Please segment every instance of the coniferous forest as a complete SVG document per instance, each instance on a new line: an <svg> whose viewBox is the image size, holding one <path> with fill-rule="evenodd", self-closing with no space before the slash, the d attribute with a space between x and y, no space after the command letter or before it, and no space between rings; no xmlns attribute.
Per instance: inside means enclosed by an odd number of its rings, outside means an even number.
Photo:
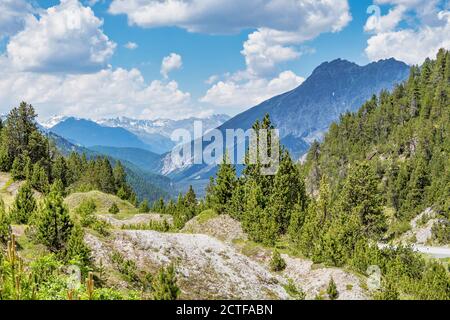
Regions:
<svg viewBox="0 0 450 320"><path fill-rule="evenodd" d="M322 268L338 268L364 279L369 277L370 266L379 266L381 285L373 291L366 288L368 298L384 300L413 299L450 300L449 260L431 258L415 251L411 244L415 239L402 239L409 230L411 220L419 217L425 223L434 218L430 245L449 246L450 239L450 52L441 49L436 58L412 68L407 81L370 99L357 112L343 114L338 122L332 124L323 141L314 143L303 162L296 162L285 148L281 147L279 169L275 175L261 175L261 168L268 164L246 162L241 176L225 154L215 177L211 178L204 198L197 197L192 187L176 199L151 201L138 197L128 182L125 168L120 161L113 162L107 157L90 157L74 152L65 157L38 127L34 107L24 102L12 109L0 126L0 169L3 181L0 206L0 299L140 299L173 300L181 297L192 298L203 289L186 285L190 279L179 271L185 266L175 262L147 269L112 245L147 232L156 238L175 234L191 234L195 223L204 223L225 217L238 224L246 236L245 248L260 248L271 253L266 269L280 275L292 257L311 261ZM343 293L334 277L330 277L325 288L313 298L337 300ZM301 283L289 279L282 286L291 299L305 299L306 295ZM253 127L256 131L275 127L267 114L263 119L256 119ZM73 282L73 270L80 272ZM126 235L116 236L122 231L128 231ZM133 223L123 222L134 217Z"/></svg>

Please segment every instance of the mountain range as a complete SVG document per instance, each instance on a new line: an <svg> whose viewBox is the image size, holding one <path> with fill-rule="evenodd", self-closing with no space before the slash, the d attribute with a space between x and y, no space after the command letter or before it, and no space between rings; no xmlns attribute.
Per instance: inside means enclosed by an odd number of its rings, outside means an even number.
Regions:
<svg viewBox="0 0 450 320"><path fill-rule="evenodd" d="M226 129L249 129L257 119L262 119L266 113L270 115L273 124L280 132L281 142L297 160L305 154L314 140L321 140L331 123L339 119L340 114L356 111L367 99L383 90L391 90L397 84L405 80L409 74L409 66L394 59L382 60L363 66L341 59L323 63L315 69L309 78L298 87L293 90L270 99L234 117L217 128L224 133ZM205 181L216 172L216 166L200 165L192 164L192 159L186 159L181 163L173 163L171 155L167 155L164 160L162 173L171 177L176 181L186 184L190 181L195 181L198 186L200 180Z"/></svg>
<svg viewBox="0 0 450 320"><path fill-rule="evenodd" d="M308 150L312 142L322 139L331 123L339 119L341 114L356 111L367 99L383 90L392 90L395 85L405 80L409 74L409 66L402 62L392 59L382 60L362 66L346 60L338 59L333 61L321 63L300 86L290 91L272 98L231 118L225 115L216 115L203 119L193 118L182 120L140 120L122 117L112 119L90 120L67 117L54 117L42 125L51 131L73 143L124 161L128 161L146 172L157 173L169 177L184 188L190 184L197 186L197 190L202 195L204 187L210 176L216 174L216 165L192 164L192 159L185 159L181 162L174 162L169 151L175 146L169 137L175 129L186 129L192 134L194 121L201 120L204 132L216 128L223 133L228 129L249 129L257 119L262 119L265 114L269 114L274 125L280 132L281 143L288 149L295 159L300 159ZM203 143L203 148L208 144Z"/></svg>
<svg viewBox="0 0 450 320"><path fill-rule="evenodd" d="M201 121L204 131L214 129L231 118L227 115L220 114L202 118L198 118L192 117L187 119L177 120L166 119L146 120L134 119L126 117L119 117L111 119L90 120L64 116L55 116L41 123L42 127L63 137L76 144L88 147L97 146L133 148L138 148L150 151L157 154L162 154L171 150L176 145L171 139L172 133L178 129L183 129L187 130L193 135L194 122Z"/></svg>
<svg viewBox="0 0 450 320"><path fill-rule="evenodd" d="M44 132L52 143L63 155L68 156L73 152L80 154L84 154L89 159L101 156L106 156L113 165L120 160L125 169L127 176L127 180L140 200L147 199L153 202L161 197L168 199L176 196L178 191L170 178L158 174L145 169L145 167L135 163L134 159L128 160L124 152L117 152L115 147L94 147L90 149L74 144L62 137L50 131ZM151 152L140 149L136 149L142 155L143 152L147 157Z"/></svg>

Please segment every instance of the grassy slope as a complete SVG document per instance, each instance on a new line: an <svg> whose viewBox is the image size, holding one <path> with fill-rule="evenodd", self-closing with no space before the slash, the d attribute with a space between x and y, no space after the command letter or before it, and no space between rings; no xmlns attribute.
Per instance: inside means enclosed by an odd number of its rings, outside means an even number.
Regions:
<svg viewBox="0 0 450 320"><path fill-rule="evenodd" d="M65 202L71 212L76 208L85 200L93 199L96 204L96 212L99 214L107 214L109 209L113 203L116 203L120 210L120 214L133 214L137 213L137 209L132 205L128 201L122 200L116 196L98 191L92 191L84 193L73 193L66 197Z"/></svg>

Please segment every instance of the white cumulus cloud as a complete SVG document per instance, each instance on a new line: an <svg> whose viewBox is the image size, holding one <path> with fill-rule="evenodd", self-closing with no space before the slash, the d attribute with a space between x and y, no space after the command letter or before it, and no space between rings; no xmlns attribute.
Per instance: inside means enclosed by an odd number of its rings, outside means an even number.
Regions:
<svg viewBox="0 0 450 320"><path fill-rule="evenodd" d="M245 0L218 0L214 1L194 0L113 0L109 9L111 14L126 14L130 24L146 27L176 26L192 32L213 33L233 33L250 28L268 28L283 31L294 31L300 33L306 38L312 37L326 30L338 31L351 20L347 0Z"/></svg>
<svg viewBox="0 0 450 320"><path fill-rule="evenodd" d="M7 65L8 61L2 58L0 65L3 71L0 75L0 100L1 112L6 112L12 106L16 105L23 100L33 104L37 109L40 117L44 118L55 114L97 118L123 115L131 117L144 118L162 117L177 118L180 114L187 115L194 114L203 110L195 110L190 103L191 98L189 93L183 92L174 80L166 83L156 80L147 83L138 69L127 70L120 68L115 69L109 68L93 73L85 74L48 74L17 71Z"/></svg>
<svg viewBox="0 0 450 320"><path fill-rule="evenodd" d="M182 57L179 55L175 53L171 53L170 55L163 58L161 65L161 69L160 71L164 78L168 78L169 77L169 73L182 67Z"/></svg>
<svg viewBox="0 0 450 320"><path fill-rule="evenodd" d="M27 1L23 0L0 0L0 40L4 37L9 36L14 34L23 28L25 24L26 19L29 18L34 11L33 7Z"/></svg>
<svg viewBox="0 0 450 320"><path fill-rule="evenodd" d="M113 55L116 45L105 35L101 29L103 21L96 17L91 8L85 7L77 0L61 0L60 4L40 12L39 17L29 16L26 21L24 29L18 33L12 36L7 46L6 55L16 67L22 70L40 72L68 72L72 73L93 72L105 67L109 58Z"/></svg>
<svg viewBox="0 0 450 320"><path fill-rule="evenodd" d="M291 90L300 85L304 80L304 78L298 76L291 71L284 71L274 78L273 79L257 78L242 82L231 80L220 81L211 87L200 101L221 107L237 108L250 107L258 104L272 97Z"/></svg>
<svg viewBox="0 0 450 320"><path fill-rule="evenodd" d="M127 42L124 46L125 48L130 50L134 50L138 48L138 44L134 42Z"/></svg>
<svg viewBox="0 0 450 320"><path fill-rule="evenodd" d="M374 61L393 57L409 64L421 64L427 58L433 58L440 48L450 49L450 12L447 7L443 7L443 1L437 0L426 1L412 0L376 0L376 4L392 5L393 6L387 15L377 15L376 12L366 22L365 30L374 33L368 40L365 51L369 59Z"/></svg>

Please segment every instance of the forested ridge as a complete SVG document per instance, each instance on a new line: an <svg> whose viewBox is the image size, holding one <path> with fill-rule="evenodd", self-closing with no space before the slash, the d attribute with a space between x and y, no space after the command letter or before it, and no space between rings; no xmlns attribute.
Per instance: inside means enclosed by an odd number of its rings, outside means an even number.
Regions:
<svg viewBox="0 0 450 320"><path fill-rule="evenodd" d="M63 138L49 131L46 136L50 139L50 144L65 156L69 157L74 151L80 155L85 155L86 159L95 159L99 157L106 157L113 167L118 162L120 162L126 173L126 180L136 194L137 199L141 200L146 199L152 202L162 197L166 199L173 195L174 188L170 179L166 177L143 170L134 164L126 160L119 160L125 157L114 157L105 153L99 152L102 150L97 150L74 145ZM140 161L146 162L145 157ZM149 164L152 161L148 160Z"/></svg>
<svg viewBox="0 0 450 320"><path fill-rule="evenodd" d="M364 163L370 167L378 191L382 197L381 204L389 209L390 224L398 226L414 217L428 207L433 208L445 222L447 238L443 237L442 242L449 242L450 228L449 220L450 208L450 56L448 51L440 50L435 61L427 59L421 67L412 67L409 79L404 83L397 86L392 93L384 92L365 103L358 112L342 115L339 123L332 124L323 144L314 144L308 155L307 161L303 168L310 193L318 192L321 177L327 177L333 190L333 197L337 196L345 186L345 177L353 171L356 163ZM395 236L396 229L388 236Z"/></svg>
<svg viewBox="0 0 450 320"><path fill-rule="evenodd" d="M435 60L427 60L422 67L412 67L410 79L395 88L392 93L384 92L364 104L358 112L343 115L338 123L333 124L323 143L315 143L308 154L306 164L296 165L286 150L281 149L279 169L275 176L260 175L261 163L246 164L242 176L237 177L235 167L228 163L226 155L215 179L211 179L202 208L210 208L221 214L227 214L240 221L244 230L252 240L270 247L279 247L329 266L346 267L366 276L370 266L378 266L382 273L382 288L372 295L377 299L450 299L450 278L447 265L435 260L425 259L409 247L399 246L380 249L377 242L389 240L402 233L401 226L429 206L439 215L441 223L432 229L436 241L448 243L449 228L450 162L450 127L450 53L442 49ZM268 115L253 125L254 130L273 128ZM164 211L164 203L154 209Z"/></svg>

